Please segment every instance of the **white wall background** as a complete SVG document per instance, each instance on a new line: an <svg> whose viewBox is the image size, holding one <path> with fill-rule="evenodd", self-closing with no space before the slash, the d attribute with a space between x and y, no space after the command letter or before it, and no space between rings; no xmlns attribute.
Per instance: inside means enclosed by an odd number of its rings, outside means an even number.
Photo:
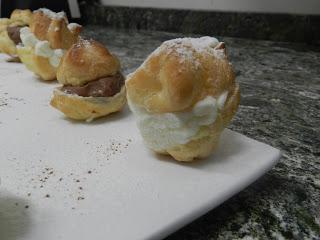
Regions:
<svg viewBox="0 0 320 240"><path fill-rule="evenodd" d="M311 14L320 15L320 0L102 0L103 5L120 6L147 7L162 8L187 9L208 10L230 11L243 12L255 12L278 13L306 14Z"/></svg>

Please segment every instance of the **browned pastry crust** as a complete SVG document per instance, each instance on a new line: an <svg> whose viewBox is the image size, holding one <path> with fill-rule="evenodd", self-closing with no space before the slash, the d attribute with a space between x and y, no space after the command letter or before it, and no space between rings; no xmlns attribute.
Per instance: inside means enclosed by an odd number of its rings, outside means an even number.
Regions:
<svg viewBox="0 0 320 240"><path fill-rule="evenodd" d="M17 55L16 43L9 37L7 29L9 27L27 26L31 23L32 19L32 12L28 9L25 10L15 9L11 14L10 18L8 19L5 18L0 20L0 52L2 52L11 56L16 59Z"/></svg>
<svg viewBox="0 0 320 240"><path fill-rule="evenodd" d="M16 44L12 41L8 35L8 33L6 29L0 32L0 52L4 53L12 57L15 57L17 53Z"/></svg>
<svg viewBox="0 0 320 240"><path fill-rule="evenodd" d="M51 48L56 49L67 49L78 40L79 33L81 32L81 26L78 27L71 30L67 28L68 21L66 16L62 17L51 18L41 10L38 10L33 13L33 20L30 26L31 30L39 40L45 40L49 41Z"/></svg>
<svg viewBox="0 0 320 240"><path fill-rule="evenodd" d="M133 73L128 76L126 81L127 93L127 98L131 105L139 107L143 109L150 114L175 113L192 111L195 104L209 96L213 97L217 99L222 95L227 92L227 97L224 103L224 107L217 112L216 120L211 124L207 126L201 126L199 131L190 141L185 144L178 144L163 150L153 149L157 152L165 154L169 154L179 161L191 161L196 158L200 158L208 156L216 147L220 135L223 130L229 123L236 112L240 101L240 94L239 87L235 81L235 75L232 67L228 60L224 43L221 42L216 44L205 42L209 39L196 39L186 38L165 42L147 58L145 62Z"/></svg>
<svg viewBox="0 0 320 240"><path fill-rule="evenodd" d="M64 13L54 13L49 10L45 9L40 9L33 12L32 21L30 25L30 29L37 39L43 41L48 41L51 48L54 49L59 49L66 50L74 43L79 39L79 34L81 31L82 27L79 25L70 29L68 27L68 21ZM43 80L55 80L57 72L57 67L52 66L49 61L49 59L35 54L35 48L28 46L18 47L18 54L21 60L26 66L29 70L33 72L37 75Z"/></svg>
<svg viewBox="0 0 320 240"><path fill-rule="evenodd" d="M87 40L81 39L69 49L61 61L61 63L57 73L57 78L60 83L66 85L74 85L72 86L82 85L90 81L93 81L99 78L106 76L111 76L116 74L120 69L120 63L118 59L107 50L102 44L97 42L93 40Z"/></svg>
<svg viewBox="0 0 320 240"><path fill-rule="evenodd" d="M119 74L120 68L119 60L113 55L101 44L93 40L87 40L81 39L78 43L74 44L66 53L60 63L57 74L57 79L62 85L80 86L104 77L113 76ZM51 101L51 105L61 111L68 117L73 119L90 121L96 118L104 116L114 112L120 111L124 106L126 102L126 89L124 84L119 93L109 97L84 97L74 94L63 92L61 88L55 89L53 97Z"/></svg>
<svg viewBox="0 0 320 240"><path fill-rule="evenodd" d="M54 107L62 112L68 117L72 119L79 120L85 120L89 122L96 118L102 117L114 112L118 112L123 108L126 103L126 98L125 87L123 84L121 91L115 95L111 97L83 97L76 95L71 94L67 94L61 91L60 88L56 88L53 93L53 97L51 100L50 105Z"/></svg>
<svg viewBox="0 0 320 240"><path fill-rule="evenodd" d="M11 14L10 16L11 24L15 26L19 26L30 25L32 20L32 12L28 9L23 10L19 9L15 9Z"/></svg>
<svg viewBox="0 0 320 240"><path fill-rule="evenodd" d="M172 48L160 47L159 52L150 56L134 73L129 76L126 84L128 91L128 95L135 104L143 106L147 111L160 113L182 111L194 106L194 104L206 96L210 95L215 97L219 95L224 91L229 91L236 87L235 78L233 70L226 56L222 59L214 58L211 54L207 53L200 54L193 50L192 46L186 45L185 50L191 52L192 56L188 59L182 60L177 48ZM222 43L214 48L218 51Z"/></svg>
<svg viewBox="0 0 320 240"><path fill-rule="evenodd" d="M11 22L12 21L8 18L0 18L0 32L4 31L4 29L5 31L7 27Z"/></svg>
<svg viewBox="0 0 320 240"><path fill-rule="evenodd" d="M47 58L40 56L34 54L34 49L33 49L29 47L21 47L17 50L20 59L29 70L33 72L37 75L43 80L47 81L56 79L56 70L50 63Z"/></svg>

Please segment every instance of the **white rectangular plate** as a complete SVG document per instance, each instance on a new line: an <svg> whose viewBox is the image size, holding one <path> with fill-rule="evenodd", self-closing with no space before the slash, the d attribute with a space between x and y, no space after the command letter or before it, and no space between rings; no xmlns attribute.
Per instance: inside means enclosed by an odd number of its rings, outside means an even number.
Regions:
<svg viewBox="0 0 320 240"><path fill-rule="evenodd" d="M0 239L52 240L61 239L71 240L94 239L161 239L215 207L250 184L270 169L280 157L280 152L276 149L229 130L224 131L218 151L208 159L189 164L183 164L173 161L168 157L157 156L145 147L135 125L133 117L128 110L90 123L75 122L64 118L62 114L49 106L52 90L58 84L42 82L32 75L22 64L6 63L1 55L0 62L0 174L1 179L0 194Z"/></svg>

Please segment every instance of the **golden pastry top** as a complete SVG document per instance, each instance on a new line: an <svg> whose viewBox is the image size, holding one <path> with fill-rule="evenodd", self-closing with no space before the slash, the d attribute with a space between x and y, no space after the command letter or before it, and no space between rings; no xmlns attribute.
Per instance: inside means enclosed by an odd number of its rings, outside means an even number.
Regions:
<svg viewBox="0 0 320 240"><path fill-rule="evenodd" d="M25 26L30 24L32 19L32 12L28 9L25 10L15 9L11 14L10 18L0 18L0 32L4 30L9 26L11 27L16 26Z"/></svg>
<svg viewBox="0 0 320 240"><path fill-rule="evenodd" d="M198 102L208 96L217 98L225 92L232 92L236 86L234 73L232 67L227 58L225 47L224 43L218 41L217 39L209 37L204 37L200 38L183 38L170 40L165 42L150 55L138 69L127 77L126 85L127 89L127 96L132 103L144 108L149 112L159 113L185 111L190 109Z"/></svg>
<svg viewBox="0 0 320 240"><path fill-rule="evenodd" d="M12 26L19 26L30 25L30 24L32 20L32 12L28 9L23 10L17 9L16 9L11 13L10 20L11 21L10 24Z"/></svg>
<svg viewBox="0 0 320 240"><path fill-rule="evenodd" d="M90 81L96 80L102 77L115 75L116 73L120 71L120 64L119 60L115 56L111 54L107 48L97 41L91 40L80 39L77 43L73 45L65 54L60 63L57 73L57 79L61 84L77 86L82 85Z"/></svg>
<svg viewBox="0 0 320 240"><path fill-rule="evenodd" d="M82 26L77 24L72 27L69 26L68 20L64 12L55 13L48 9L41 9L34 11L33 14L32 21L30 25L31 32L40 40L42 41L46 40L50 43L50 47L54 49L68 49L71 45L77 41L82 28Z"/></svg>

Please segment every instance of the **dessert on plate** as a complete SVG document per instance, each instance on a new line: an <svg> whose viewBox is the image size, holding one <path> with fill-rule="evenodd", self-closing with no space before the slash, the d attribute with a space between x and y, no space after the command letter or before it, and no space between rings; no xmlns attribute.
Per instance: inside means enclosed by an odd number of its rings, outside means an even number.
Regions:
<svg viewBox="0 0 320 240"><path fill-rule="evenodd" d="M78 41L79 36L82 26L75 23L69 23L65 13L61 12L56 13L48 9L42 8L34 11L32 17L30 27L24 27L20 29L20 34L21 42L17 47L17 52L19 57L26 67L37 75L43 80L52 80L56 79L56 74L61 58L69 47L73 44Z"/></svg>
<svg viewBox="0 0 320 240"><path fill-rule="evenodd" d="M148 147L158 153L170 155L178 161L191 161L197 158L206 157L212 153L217 145L221 133L236 113L240 99L240 93L231 64L228 60L226 52L225 44L212 37L202 37L200 38L182 38L166 41L152 53L136 71L127 76L126 84L128 104L137 119L138 127L145 142Z"/></svg>
<svg viewBox="0 0 320 240"><path fill-rule="evenodd" d="M16 46L21 43L20 34L20 29L22 28L30 25L32 18L32 12L28 9L25 10L15 9L11 14L10 18L1 18L0 21L0 52L4 53L11 56L13 58L17 58L17 50Z"/></svg>
<svg viewBox="0 0 320 240"><path fill-rule="evenodd" d="M90 121L96 118L104 116L114 112L120 111L124 106L126 102L126 92L124 82L125 79L120 70L120 63L116 56L110 53L107 48L97 41L81 39L67 51L62 59L57 71L57 79L63 86L56 88L51 101L51 105L61 111L68 117L72 119Z"/></svg>

